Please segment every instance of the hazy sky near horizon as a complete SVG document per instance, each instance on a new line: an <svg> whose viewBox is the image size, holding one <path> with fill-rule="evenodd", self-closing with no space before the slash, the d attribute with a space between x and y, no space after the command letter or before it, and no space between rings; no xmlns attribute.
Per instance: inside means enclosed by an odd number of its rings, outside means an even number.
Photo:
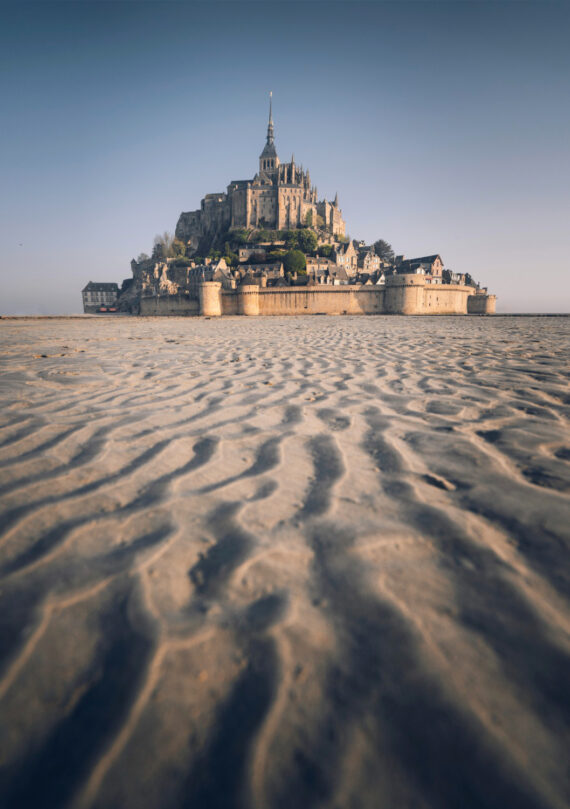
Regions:
<svg viewBox="0 0 570 809"><path fill-rule="evenodd" d="M332 198L337 191L350 236L370 242L383 237L408 257L439 252L448 268L469 273L499 295L498 311L570 312L570 139L570 4L565 2L318 2L46 2L1 3L0 84L3 106L0 147L1 314L64 314L82 311L81 289L89 280L118 281L130 276L130 258L151 250L155 234L173 230L180 212L196 209L205 193L224 190L231 180L253 177L265 139L268 91L272 90L277 150L282 160L294 159L309 169L321 195Z"/></svg>

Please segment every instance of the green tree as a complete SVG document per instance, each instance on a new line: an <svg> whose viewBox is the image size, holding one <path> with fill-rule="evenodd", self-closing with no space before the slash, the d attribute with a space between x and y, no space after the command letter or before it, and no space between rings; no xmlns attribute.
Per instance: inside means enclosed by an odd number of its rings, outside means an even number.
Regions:
<svg viewBox="0 0 570 809"><path fill-rule="evenodd" d="M317 245L317 235L311 230L305 229L298 232L298 243L299 249L305 253L313 253Z"/></svg>
<svg viewBox="0 0 570 809"><path fill-rule="evenodd" d="M318 214L316 219L317 219L316 223L318 228L323 228L325 224L325 221L323 217L319 215Z"/></svg>
<svg viewBox="0 0 570 809"><path fill-rule="evenodd" d="M139 263L146 261L150 258L149 257L146 253L142 252L141 252L138 257L137 256L136 262Z"/></svg>
<svg viewBox="0 0 570 809"><path fill-rule="evenodd" d="M248 231L243 229L235 230L235 231L231 232L231 238L234 243L238 245L242 245L247 243L249 237L248 235Z"/></svg>
<svg viewBox="0 0 570 809"><path fill-rule="evenodd" d="M465 285L475 287L476 283L473 278L469 273L465 273Z"/></svg>
<svg viewBox="0 0 570 809"><path fill-rule="evenodd" d="M442 272L442 283L446 284L450 284L451 282L451 273L449 270L445 269Z"/></svg>
<svg viewBox="0 0 570 809"><path fill-rule="evenodd" d="M317 251L319 255L326 258L330 258L333 252L333 246L329 244L324 244L319 246Z"/></svg>
<svg viewBox="0 0 570 809"><path fill-rule="evenodd" d="M305 216L305 225L310 228L313 224L313 210L308 210Z"/></svg>
<svg viewBox="0 0 570 809"><path fill-rule="evenodd" d="M304 253L299 250L290 250L284 255L283 262L285 272L292 273L296 272L300 275L306 275L306 259Z"/></svg>
<svg viewBox="0 0 570 809"><path fill-rule="evenodd" d="M298 233L295 231L289 230L285 232L284 238L286 246L288 250L293 250L297 248L299 244L298 237Z"/></svg>
<svg viewBox="0 0 570 809"><path fill-rule="evenodd" d="M239 258L237 254L233 252L229 251L223 257L225 260L227 265L233 267L237 267L239 263Z"/></svg>
<svg viewBox="0 0 570 809"><path fill-rule="evenodd" d="M376 253L381 259L383 261L390 263L394 260L394 252L392 247L386 240L380 239L375 242L373 246Z"/></svg>

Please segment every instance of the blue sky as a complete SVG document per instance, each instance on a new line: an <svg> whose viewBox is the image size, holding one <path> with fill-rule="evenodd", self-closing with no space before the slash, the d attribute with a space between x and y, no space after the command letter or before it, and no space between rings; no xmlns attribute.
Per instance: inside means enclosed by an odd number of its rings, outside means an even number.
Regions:
<svg viewBox="0 0 570 809"><path fill-rule="evenodd" d="M119 281L130 276L130 258L150 249L157 232L173 231L180 211L196 209L205 193L224 190L230 180L252 178L265 140L268 90L273 90L276 143L280 156L308 166L321 196L338 197L351 237L372 241L382 237L407 257L439 252L449 269L469 272L499 295L500 311L570 311L569 253L570 4L542 2L238 2L226 3L140 2L3 3L0 36L0 87L3 106L0 146L1 313L71 313L81 311L80 290L88 280Z"/></svg>

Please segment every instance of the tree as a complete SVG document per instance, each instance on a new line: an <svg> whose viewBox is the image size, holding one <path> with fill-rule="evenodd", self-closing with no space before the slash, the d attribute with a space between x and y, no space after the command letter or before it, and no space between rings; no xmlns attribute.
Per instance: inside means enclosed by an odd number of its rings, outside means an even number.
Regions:
<svg viewBox="0 0 570 809"><path fill-rule="evenodd" d="M284 255L283 262L285 272L295 273L303 275L306 275L306 259L304 253L299 250L290 250Z"/></svg>
<svg viewBox="0 0 570 809"><path fill-rule="evenodd" d="M229 251L223 257L225 260L227 265L233 267L237 267L239 263L239 258L237 254L233 252Z"/></svg>
<svg viewBox="0 0 570 809"><path fill-rule="evenodd" d="M141 263L148 260L150 258L149 257L146 253L142 252L141 252L136 260L137 263Z"/></svg>
<svg viewBox="0 0 570 809"><path fill-rule="evenodd" d="M171 249L173 257L181 256L185 256L186 250L186 246L184 242L178 238L174 238L172 241Z"/></svg>
<svg viewBox="0 0 570 809"><path fill-rule="evenodd" d="M266 229L261 229L254 236L251 240L257 243L262 242L268 242L270 239L269 233Z"/></svg>
<svg viewBox="0 0 570 809"><path fill-rule="evenodd" d="M231 232L231 237L233 242L238 245L242 245L248 242L248 230L241 229Z"/></svg>
<svg viewBox="0 0 570 809"><path fill-rule="evenodd" d="M300 250L304 253L313 253L317 245L317 235L311 230L305 229L298 232L298 245Z"/></svg>
<svg viewBox="0 0 570 809"><path fill-rule="evenodd" d="M446 284L450 284L451 282L451 273L449 270L445 269L442 272L442 283Z"/></svg>
<svg viewBox="0 0 570 809"><path fill-rule="evenodd" d="M155 253L163 259L174 255L173 250L174 237L168 232L162 233L164 234L155 236L154 242L153 257Z"/></svg>
<svg viewBox="0 0 570 809"><path fill-rule="evenodd" d="M324 219L321 215L317 215L316 220L316 224L318 228L323 228L325 224L325 220Z"/></svg>
<svg viewBox="0 0 570 809"><path fill-rule="evenodd" d="M333 246L329 244L324 244L319 246L317 251L319 255L326 258L330 258L333 252Z"/></svg>
<svg viewBox="0 0 570 809"><path fill-rule="evenodd" d="M312 209L307 211L305 218L305 225L310 228L313 224L313 213Z"/></svg>
<svg viewBox="0 0 570 809"><path fill-rule="evenodd" d="M378 239L373 245L375 253L379 256L381 260L390 263L394 260L394 252L392 246L386 241L382 239Z"/></svg>
<svg viewBox="0 0 570 809"><path fill-rule="evenodd" d="M293 250L297 248L299 244L298 237L298 232L289 230L285 232L284 238L286 246L289 250Z"/></svg>
<svg viewBox="0 0 570 809"><path fill-rule="evenodd" d="M476 285L475 281L469 273L465 273L465 285L475 287Z"/></svg>

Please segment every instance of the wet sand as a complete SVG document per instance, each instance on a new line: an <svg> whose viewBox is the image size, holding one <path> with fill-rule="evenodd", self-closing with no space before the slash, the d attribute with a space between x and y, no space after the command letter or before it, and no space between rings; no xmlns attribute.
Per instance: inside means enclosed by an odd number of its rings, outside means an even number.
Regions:
<svg viewBox="0 0 570 809"><path fill-rule="evenodd" d="M131 809L425 809L568 807L570 742L570 495L570 318L304 318L1 320L0 484L2 530L0 540L0 806L15 808Z"/></svg>

